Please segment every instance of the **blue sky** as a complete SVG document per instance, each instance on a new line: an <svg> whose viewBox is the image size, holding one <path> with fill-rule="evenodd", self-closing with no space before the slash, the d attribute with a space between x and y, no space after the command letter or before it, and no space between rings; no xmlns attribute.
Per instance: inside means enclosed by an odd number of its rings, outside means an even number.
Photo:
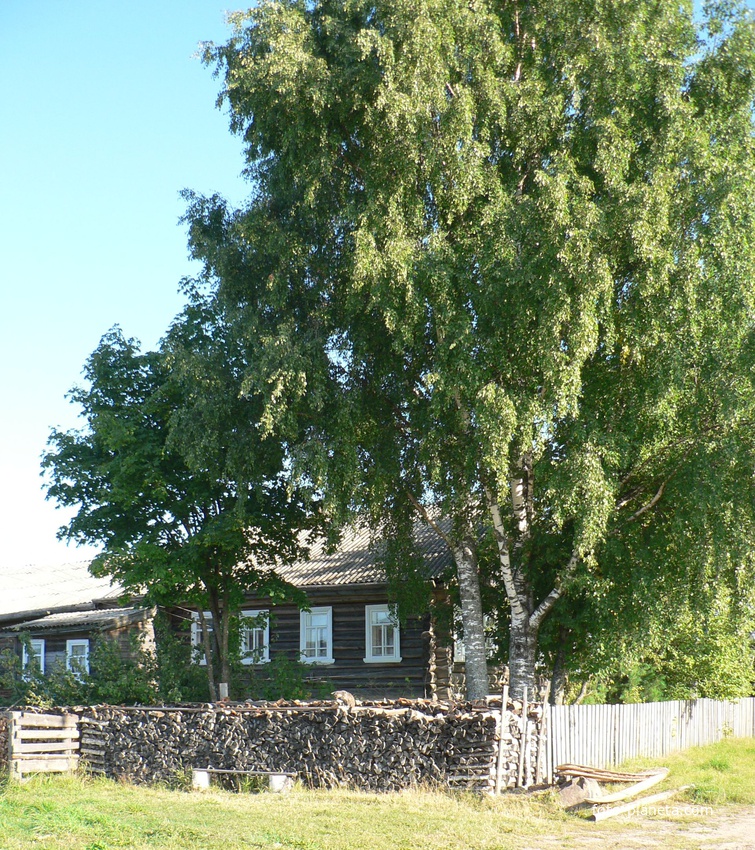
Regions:
<svg viewBox="0 0 755 850"><path fill-rule="evenodd" d="M0 565L60 562L88 557L89 551L58 543L55 532L67 516L44 499L38 464L51 427L77 427L76 411L64 395L79 378L85 360L105 331L116 324L152 348L182 305L177 283L194 268L187 258L185 229L177 223L184 208L178 192L186 187L205 193L220 192L238 204L248 189L239 175L243 166L241 142L230 134L226 116L214 106L220 83L195 56L200 40L227 41L226 10L240 8L217 0L131 0L127 3L104 0L0 0L0 313L0 480Z"/></svg>
<svg viewBox="0 0 755 850"><path fill-rule="evenodd" d="M240 175L243 166L241 142L230 135L226 118L214 105L220 84L195 56L200 40L227 41L226 11L244 6L209 0L0 0L0 399L0 568L27 563L53 563L89 557L91 550L64 546L55 536L66 515L44 499L38 465L51 427L68 429L80 423L64 395L79 378L84 362L106 330L116 324L152 348L182 305L177 283L193 270L186 253L186 235L178 220L184 209L178 192L187 187L207 194L217 191L238 205L248 190Z"/></svg>

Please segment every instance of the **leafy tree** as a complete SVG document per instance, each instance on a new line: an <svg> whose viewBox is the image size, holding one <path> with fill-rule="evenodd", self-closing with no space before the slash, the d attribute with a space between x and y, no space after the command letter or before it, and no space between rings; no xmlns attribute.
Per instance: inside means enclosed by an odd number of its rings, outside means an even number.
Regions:
<svg viewBox="0 0 755 850"><path fill-rule="evenodd" d="M367 510L377 526L406 550L416 515L436 527L455 557L464 623L469 695L487 692L480 581L482 531L497 549L494 575L508 608L512 692L532 687L540 628L564 592L582 593L607 615L614 589L668 582L694 586L712 562L722 583L747 570L753 538L753 103L755 36L747 9L735 2L710 3L698 25L689 2L503 3L486 0L319 0L270 0L235 18L236 34L225 46L207 46L206 58L223 76L232 129L243 137L253 193L246 208L230 211L221 199L190 196L191 245L253 354L246 380L266 401L259 420L270 436L288 441L294 466L340 510ZM312 423L302 436L300 416Z"/></svg>
<svg viewBox="0 0 755 850"><path fill-rule="evenodd" d="M223 65L235 129L244 133L257 190L249 209L230 215L218 201L196 199L190 214L195 250L261 344L256 386L269 389L269 422L282 432L301 398L319 410L320 436L301 447L307 470L339 496L356 494L395 534L406 533L411 506L433 523L430 504L450 517L450 533L437 523L457 559L472 690L485 691L477 582L477 530L482 522L494 529L510 617L513 690L531 681L538 629L567 584L619 581L644 553L673 550L668 576L683 568L702 540L725 559L730 531L747 547L751 538L750 300L752 29L728 9L711 10L708 45L697 44L690 15L675 6L537 9L423 5L324 4L268 4L253 14L234 42L209 54ZM723 480L711 461L723 453L730 463Z"/></svg>
<svg viewBox="0 0 755 850"><path fill-rule="evenodd" d="M144 353L117 328L106 334L85 365L86 386L73 389L71 399L81 406L86 425L81 431L53 432L43 464L49 475L48 496L79 510L60 534L69 539L104 546L92 565L93 572L115 576L129 591L144 592L154 604L196 603L200 611L211 698L216 699L216 682L230 682L229 641L231 622L249 591L302 602L301 595L270 570L280 560L299 556L299 532L311 526L314 514L300 492L291 491L283 474L283 449L278 442L258 439L257 423L262 412L260 398L242 392L245 350L229 340L222 317L193 292L188 307L172 326L158 350ZM212 613L213 628L203 621L205 609Z"/></svg>

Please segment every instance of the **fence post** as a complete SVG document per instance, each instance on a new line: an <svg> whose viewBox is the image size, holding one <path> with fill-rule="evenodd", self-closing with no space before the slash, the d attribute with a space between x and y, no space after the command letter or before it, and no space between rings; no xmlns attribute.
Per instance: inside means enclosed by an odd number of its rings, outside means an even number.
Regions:
<svg viewBox="0 0 755 850"><path fill-rule="evenodd" d="M517 786L522 788L524 776L524 765L526 742L528 734L527 719L527 715L528 711L527 706L527 687L523 687L522 704L522 711L520 727L520 744L518 768L517 781Z"/></svg>
<svg viewBox="0 0 755 850"><path fill-rule="evenodd" d="M8 739L8 750L9 770L10 778L20 780L22 777L19 760L16 756L16 748L14 744L18 735L18 712L9 712Z"/></svg>
<svg viewBox="0 0 755 850"><path fill-rule="evenodd" d="M502 698L499 722L499 740L498 747L496 771L495 794L497 795L501 793L503 765L504 741L503 737L504 733L504 721L507 714L507 709L509 685L505 683L502 688Z"/></svg>

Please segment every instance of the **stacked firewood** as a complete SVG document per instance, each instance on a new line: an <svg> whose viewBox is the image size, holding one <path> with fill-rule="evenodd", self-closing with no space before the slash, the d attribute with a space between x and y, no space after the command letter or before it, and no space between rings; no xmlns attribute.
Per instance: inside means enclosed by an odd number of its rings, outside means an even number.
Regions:
<svg viewBox="0 0 755 850"><path fill-rule="evenodd" d="M9 732L10 724L8 715L0 713L0 773L7 771L9 766Z"/></svg>
<svg viewBox="0 0 755 850"><path fill-rule="evenodd" d="M437 784L482 791L491 790L495 783L501 709L482 704L398 700L394 702L347 705L332 702L243 704L168 708L119 708L104 706L86 710L81 720L82 756L96 771L137 782L167 781L192 767L295 773L309 787L347 786L372 791L397 790L419 784ZM518 766L519 726L512 711L503 730L505 788L514 785Z"/></svg>

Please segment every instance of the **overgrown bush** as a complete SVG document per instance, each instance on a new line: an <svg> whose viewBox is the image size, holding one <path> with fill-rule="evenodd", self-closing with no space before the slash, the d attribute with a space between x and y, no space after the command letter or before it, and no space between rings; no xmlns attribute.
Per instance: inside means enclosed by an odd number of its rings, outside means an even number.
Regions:
<svg viewBox="0 0 755 850"><path fill-rule="evenodd" d="M333 684L329 680L312 678L312 667L302 662L291 659L280 652L272 658L270 662L262 666L246 669L251 671L247 694L250 698L272 700L283 699L290 700L299 699L322 698L333 690Z"/></svg>
<svg viewBox="0 0 755 850"><path fill-rule="evenodd" d="M0 689L9 693L6 704L48 707L55 705L79 705L103 703L116 704L152 704L158 699L157 667L154 655L143 649L139 637L135 634L130 637L129 653L124 657L120 645L114 640L105 636L94 639L89 658L89 671L80 673L67 670L63 663L53 664L42 674L31 653L27 653L31 660L26 669L22 669L21 660L16 653L6 650L0 657ZM29 638L22 636L22 641Z"/></svg>

